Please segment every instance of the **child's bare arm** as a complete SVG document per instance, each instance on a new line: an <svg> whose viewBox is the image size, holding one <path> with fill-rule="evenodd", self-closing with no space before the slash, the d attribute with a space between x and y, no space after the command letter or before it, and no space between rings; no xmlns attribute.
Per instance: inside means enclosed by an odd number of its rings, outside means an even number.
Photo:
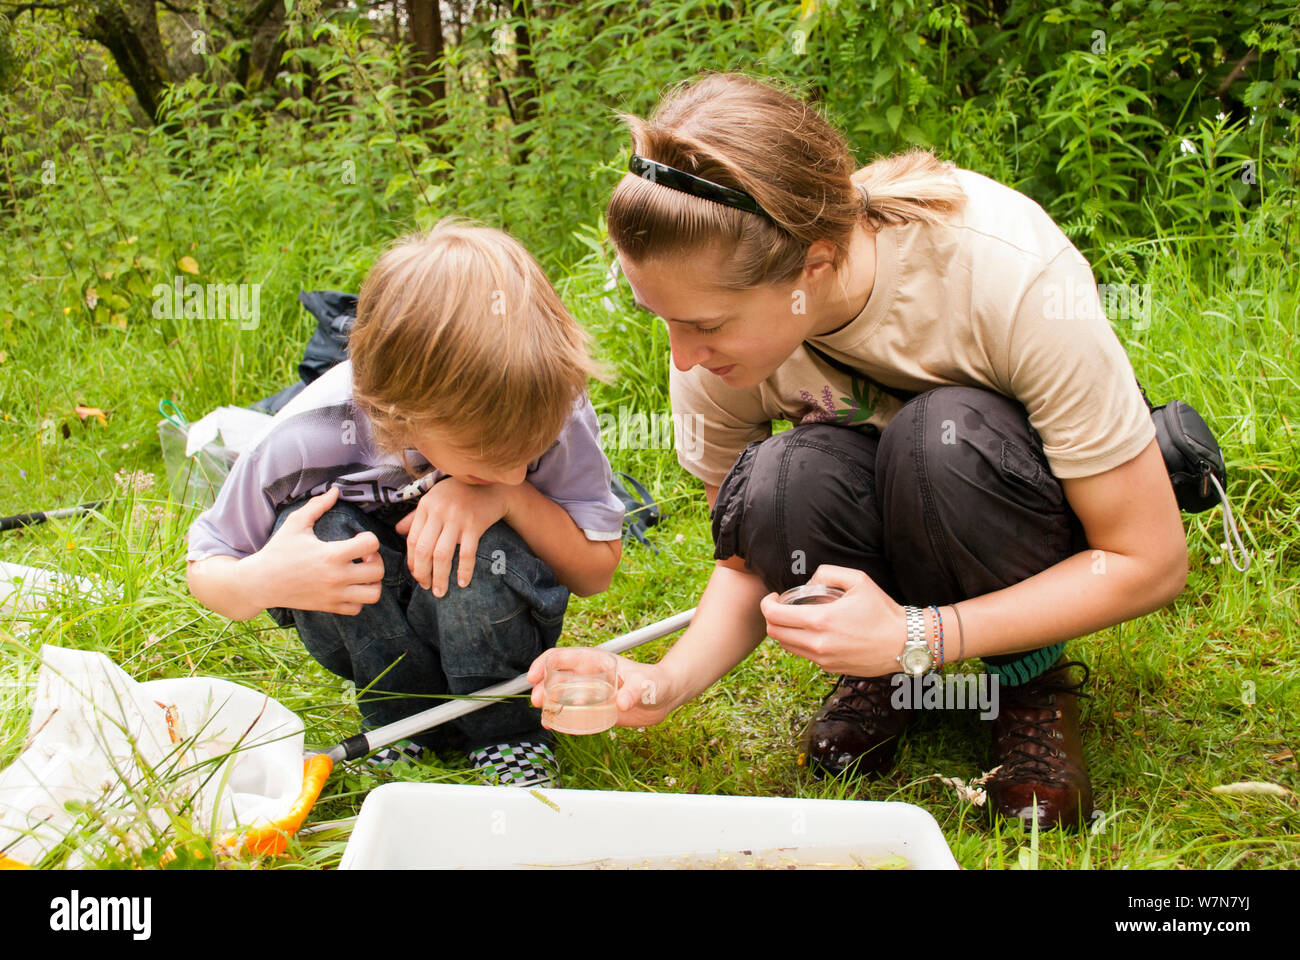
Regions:
<svg viewBox="0 0 1300 960"><path fill-rule="evenodd" d="M378 540L373 533L362 533L346 541L327 542L317 539L312 526L338 499L338 488L332 488L292 513L261 551L241 559L230 556L214 556L188 563L187 578L192 593L206 607L233 620L248 620L269 607L315 610L351 615L358 613L362 605L378 601L382 587L383 563L378 554Z"/></svg>
<svg viewBox="0 0 1300 960"><path fill-rule="evenodd" d="M550 566L558 580L578 596L590 596L608 590L614 572L621 560L622 540L599 541L589 540L563 507L540 492L530 483L526 481L508 489L508 510L506 521L525 541L537 556Z"/></svg>
<svg viewBox="0 0 1300 960"><path fill-rule="evenodd" d="M256 596L262 585L244 564L244 560L229 556L213 556L197 561L190 561L187 566L187 580L191 593L206 607L234 621L246 621L268 607Z"/></svg>

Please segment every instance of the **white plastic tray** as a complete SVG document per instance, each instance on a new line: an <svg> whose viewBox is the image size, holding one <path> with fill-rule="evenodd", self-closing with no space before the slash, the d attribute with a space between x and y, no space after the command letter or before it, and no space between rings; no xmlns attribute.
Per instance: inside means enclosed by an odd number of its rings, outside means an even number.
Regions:
<svg viewBox="0 0 1300 960"><path fill-rule="evenodd" d="M804 867L958 869L934 817L919 807L907 803L548 789L396 783L375 788L364 802L339 868L344 869L506 868L779 868Z"/></svg>

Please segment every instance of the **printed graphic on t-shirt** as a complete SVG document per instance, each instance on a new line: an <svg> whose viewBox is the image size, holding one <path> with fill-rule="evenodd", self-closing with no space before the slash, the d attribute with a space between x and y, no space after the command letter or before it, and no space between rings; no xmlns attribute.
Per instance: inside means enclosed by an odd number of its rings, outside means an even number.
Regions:
<svg viewBox="0 0 1300 960"><path fill-rule="evenodd" d="M399 487L393 486L393 477L359 480L346 478L323 483L307 492L304 496L311 497L328 491L331 486L339 487L341 500L367 504L379 504L390 505L418 499L432 487L437 471L429 471L421 477Z"/></svg>
<svg viewBox="0 0 1300 960"><path fill-rule="evenodd" d="M835 392L829 384L824 386L819 400L806 390L801 390L800 395L808 406L798 423L835 423L848 426L855 426L867 422L876 410L877 402L876 391L866 382L855 377L851 381L850 391L851 397L839 397L839 406L834 401Z"/></svg>

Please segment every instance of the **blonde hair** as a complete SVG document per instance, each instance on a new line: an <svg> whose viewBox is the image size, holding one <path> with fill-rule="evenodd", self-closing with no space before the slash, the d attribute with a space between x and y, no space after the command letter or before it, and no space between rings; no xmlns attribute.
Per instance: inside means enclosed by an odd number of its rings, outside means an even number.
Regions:
<svg viewBox="0 0 1300 960"><path fill-rule="evenodd" d="M772 219L699 198L629 174L616 186L607 209L608 231L618 250L633 261L684 257L720 243L728 274L716 280L720 288L734 290L788 281L803 269L810 244L825 240L834 247L833 266L838 270L847 254L853 229L862 221L874 228L913 221L935 224L961 208L966 199L948 164L921 150L877 161L857 171L845 140L814 106L770 83L738 73L711 73L676 86L663 98L648 121L629 114L617 115L630 128L634 153L750 194Z"/></svg>
<svg viewBox="0 0 1300 960"><path fill-rule="evenodd" d="M590 376L606 377L587 352L590 338L562 303L537 261L508 233L452 216L427 231L401 237L376 261L362 285L349 347L353 368L353 396L372 421L376 442L383 449L399 453L412 445L417 432L438 431L450 446L501 469L536 459L554 442L585 392Z"/></svg>

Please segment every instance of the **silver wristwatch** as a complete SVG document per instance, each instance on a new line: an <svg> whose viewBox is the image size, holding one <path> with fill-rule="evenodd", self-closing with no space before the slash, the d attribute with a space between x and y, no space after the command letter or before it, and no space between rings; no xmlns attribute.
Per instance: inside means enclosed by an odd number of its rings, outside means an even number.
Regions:
<svg viewBox="0 0 1300 960"><path fill-rule="evenodd" d="M924 612L920 608L907 605L904 609L906 619L907 637L902 652L897 658L904 673L912 677L919 677L933 666L933 658L925 634Z"/></svg>

